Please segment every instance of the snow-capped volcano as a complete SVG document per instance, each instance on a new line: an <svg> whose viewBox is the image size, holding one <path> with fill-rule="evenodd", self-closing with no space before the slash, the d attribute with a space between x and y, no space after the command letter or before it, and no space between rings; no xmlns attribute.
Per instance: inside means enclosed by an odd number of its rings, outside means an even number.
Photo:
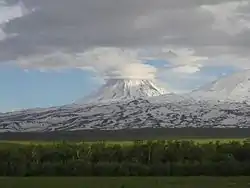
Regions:
<svg viewBox="0 0 250 188"><path fill-rule="evenodd" d="M250 71L244 71L218 80L209 85L191 93L191 99L189 95L184 95L169 94L163 95L167 91L157 88L155 84L148 80L132 80L114 79L110 80L93 95L89 98L90 103L77 103L58 107L54 107L42 109L32 109L0 114L0 132L28 132L73 131L94 129L105 130L149 128L181 128L185 127L214 128L250 128L250 104L237 102L250 99L249 95L250 91ZM196 101L200 98L210 98L213 100L204 100ZM223 99L231 99L224 102ZM102 102L107 100L107 104Z"/></svg>
<svg viewBox="0 0 250 188"><path fill-rule="evenodd" d="M149 80L137 79L111 79L107 81L105 85L104 85L96 92L87 97L82 100L78 101L79 102L102 102L122 100L141 98L145 98L150 97L157 96L168 93L165 89L156 86L156 85L153 81Z"/></svg>
<svg viewBox="0 0 250 188"><path fill-rule="evenodd" d="M239 102L248 101L250 102L250 70L246 70L244 71L238 72L215 81L208 85L204 86L197 90L192 92L191 95L193 98L200 99L209 99L214 100L212 99L218 100L227 101L226 100Z"/></svg>

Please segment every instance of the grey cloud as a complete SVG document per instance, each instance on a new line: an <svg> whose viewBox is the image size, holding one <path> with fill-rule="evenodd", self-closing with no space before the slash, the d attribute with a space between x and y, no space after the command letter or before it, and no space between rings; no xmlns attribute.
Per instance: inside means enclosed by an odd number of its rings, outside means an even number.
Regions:
<svg viewBox="0 0 250 188"><path fill-rule="evenodd" d="M207 51L210 46L231 46L230 52L240 53L249 50L250 46L250 32L246 31L234 37L232 37L221 31L212 30L214 19L210 13L199 8L202 5L212 5L225 2L229 2L231 0L129 0L27 0L23 0L23 3L28 10L35 9L32 14L13 20L6 24L3 29L5 33L17 33L18 35L0 42L0 60L13 60L19 57L23 57L36 54L44 54L53 53L53 51L72 52L81 52L90 48L106 46L113 47L144 48L148 47L169 45L194 48L197 52L205 55L210 53L215 55L217 50ZM15 0L8 0L9 6L18 2ZM246 8L242 11L246 12Z"/></svg>

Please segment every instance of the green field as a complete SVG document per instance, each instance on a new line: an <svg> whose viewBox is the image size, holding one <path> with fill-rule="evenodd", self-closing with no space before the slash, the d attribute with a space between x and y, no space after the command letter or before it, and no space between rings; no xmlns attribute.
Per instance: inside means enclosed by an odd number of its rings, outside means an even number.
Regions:
<svg viewBox="0 0 250 188"><path fill-rule="evenodd" d="M62 177L58 178L49 177L47 178L35 178L0 178L0 187L3 188L229 188L246 188L250 187L250 177L229 177L225 178L213 177L129 177L117 178L113 177L97 178L94 177L86 178Z"/></svg>
<svg viewBox="0 0 250 188"><path fill-rule="evenodd" d="M233 141L237 141L242 142L246 140L249 140L249 137L248 139L246 138L224 138L220 139L216 138L179 138L181 139L175 138L177 139L168 139L170 140L187 141L193 141L199 143L205 143L214 142L218 141L222 143L228 143ZM30 144L38 144L45 145L50 144L61 143L58 141L54 141L56 142L50 141L6 141L2 140L1 142L0 140L0 145L7 144L25 144L23 145ZM134 143L134 141L105 141L106 144L111 145L118 144L125 145L129 145ZM99 142L97 141L95 142L84 142L90 144ZM67 142L70 143L82 143L80 142Z"/></svg>

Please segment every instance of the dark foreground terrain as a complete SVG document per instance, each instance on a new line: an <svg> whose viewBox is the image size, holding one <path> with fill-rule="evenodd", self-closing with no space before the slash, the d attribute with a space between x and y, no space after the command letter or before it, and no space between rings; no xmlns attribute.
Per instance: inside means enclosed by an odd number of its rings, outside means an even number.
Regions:
<svg viewBox="0 0 250 188"><path fill-rule="evenodd" d="M112 178L108 177L100 178L93 177L85 178L69 178L65 177L57 178L49 177L47 178L0 178L0 187L5 188L34 188L32 187L41 188L169 188L230 188L246 188L250 187L250 177L228 177L224 178L212 177L134 177Z"/></svg>
<svg viewBox="0 0 250 188"><path fill-rule="evenodd" d="M25 177L57 177L75 176L82 177L90 177L94 176L105 177L123 177L152 176L156 177L163 176L177 177L184 176L215 176L219 177L236 176L250 176L250 143L246 140L242 141L218 142L209 142L203 143L185 140L178 140L166 141L152 141L136 142L129 144L108 144L104 142L85 143L87 142L80 143L60 142L48 144L20 144L4 143L0 144L0 176Z"/></svg>
<svg viewBox="0 0 250 188"><path fill-rule="evenodd" d="M108 131L100 130L95 130L73 131L66 131L44 132L32 132L14 133L12 132L0 133L0 140L19 141L31 141L29 140L38 141L53 141L57 140L78 141L96 141L98 140L115 141L144 140L165 140L175 138L237 138L250 138L250 128L145 128L143 129L128 129Z"/></svg>

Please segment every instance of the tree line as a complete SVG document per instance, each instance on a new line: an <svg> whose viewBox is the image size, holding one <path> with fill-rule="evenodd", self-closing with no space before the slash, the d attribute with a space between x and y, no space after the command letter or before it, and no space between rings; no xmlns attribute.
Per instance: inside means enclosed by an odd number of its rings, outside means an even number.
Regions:
<svg viewBox="0 0 250 188"><path fill-rule="evenodd" d="M148 141L146 142L138 141L133 144L127 145L118 144L112 145L102 142L90 144L85 143L75 144L65 142L45 145L0 145L0 176L195 176L199 175L214 176L246 176L250 175L250 143L246 141L242 142L233 141L229 143L214 142L206 143L198 143L191 141Z"/></svg>

